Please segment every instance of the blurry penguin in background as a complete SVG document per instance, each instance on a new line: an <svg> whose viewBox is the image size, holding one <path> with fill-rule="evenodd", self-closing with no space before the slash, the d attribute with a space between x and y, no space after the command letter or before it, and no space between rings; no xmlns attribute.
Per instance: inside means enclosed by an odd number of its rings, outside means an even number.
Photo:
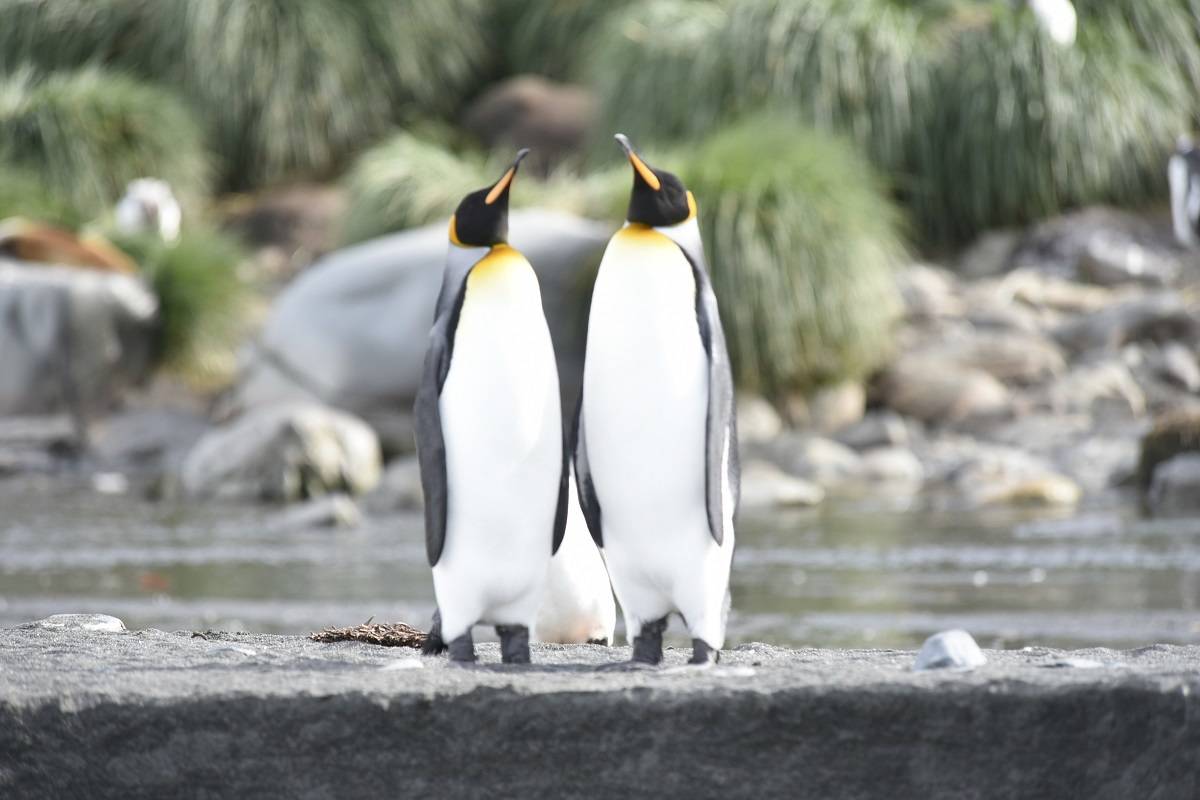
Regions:
<svg viewBox="0 0 1200 800"><path fill-rule="evenodd" d="M1064 47L1074 46L1077 34L1077 12L1071 0L1018 0L1030 8L1043 31L1056 43Z"/></svg>
<svg viewBox="0 0 1200 800"><path fill-rule="evenodd" d="M1168 172L1173 229L1177 241L1185 247L1200 248L1200 152L1190 137L1183 136L1178 140L1176 151L1168 161Z"/></svg>
<svg viewBox="0 0 1200 800"><path fill-rule="evenodd" d="M117 229L125 235L156 234L165 242L172 243L178 240L181 228L182 210L170 187L165 181L148 178L132 180L127 186L126 192L116 206L115 219Z"/></svg>
<svg viewBox="0 0 1200 800"><path fill-rule="evenodd" d="M601 262L592 295L575 450L575 467L581 506L592 537L603 550L633 649L631 666L661 663L663 634L670 614L679 613L692 637L692 664L714 664L724 643L730 567L734 545L734 517L739 491L735 410L731 369L715 296L708 275L693 198L677 176L646 164L623 135L617 134L634 174L626 225L611 238Z"/></svg>
<svg viewBox="0 0 1200 800"><path fill-rule="evenodd" d="M609 645L613 643L616 612L610 580L602 555L589 535L579 504L573 480L569 484L568 512L562 543L550 563L543 602L539 612L534 633L535 641L568 644L594 644Z"/></svg>
<svg viewBox="0 0 1200 800"><path fill-rule="evenodd" d="M415 402L417 449L425 502L426 542L439 613L424 649L427 653L448 649L452 662L474 662L472 627L478 623L496 626L504 663L529 663L529 639L542 599L550 559L562 540L566 516L568 465L562 422L557 367L535 272L523 255L507 244L509 191L525 149L495 184L465 196L450 221L447 264L430 334L422 383Z"/></svg>

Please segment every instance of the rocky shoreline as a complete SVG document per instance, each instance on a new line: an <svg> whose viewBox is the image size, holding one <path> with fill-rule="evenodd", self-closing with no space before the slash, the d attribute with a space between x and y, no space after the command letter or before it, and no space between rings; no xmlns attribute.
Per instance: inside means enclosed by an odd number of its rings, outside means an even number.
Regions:
<svg viewBox="0 0 1200 800"><path fill-rule="evenodd" d="M154 797L186 784L196 795L302 797L391 794L468 797L487 785L492 793L566 797L686 793L699 797L1193 797L1199 787L1200 716L1194 710L1200 685L1200 647L1154 646L1131 651L986 651L987 663L971 671L914 672L912 651L789 649L750 643L727 652L719 668L699 672L682 667L687 652L670 650L662 670L630 673L596 672L595 666L628 657L626 648L536 645L532 669L499 666L495 645L480 644L481 667L461 670L409 650L348 642L321 644L297 636L123 630L118 621L92 620L34 623L4 630L0 636L0 793L12 798L43 796Z"/></svg>
<svg viewBox="0 0 1200 800"><path fill-rule="evenodd" d="M1163 225L1123 212L1092 208L1024 231L987 234L950 267L915 263L895 276L903 305L890 360L865 383L844 383L774 404L747 393L739 401L746 506L760 509L819 504L828 495L869 493L961 508L1016 505L1068 508L1119 492L1153 512L1185 515L1200 512L1200 262L1175 244ZM408 410L424 344L423 327L440 275L444 233L435 225L334 253L281 292L256 346L247 349L239 382L213 404L161 376L142 388L126 387L124 403L113 413L89 412L90 448L81 454L70 407L53 417L8 417L0 428L0 474L78 469L95 473L99 490L146 487L156 495L276 502L318 501L314 508L288 517L302 524L351 524L357 513L417 509L421 505ZM583 338L571 313L578 275L604 244L603 230L567 215L533 210L514 214L514 237L536 255L563 375L565 408L574 406ZM13 376L1 413L19 414L57 397L54 380L35 382L24 400ZM406 334L384 337L354 322L368 315L403 318ZM124 378L85 357L76 379L102 376L107 394ZM1173 422L1147 462L1141 441L1168 411ZM20 281L0 292L21 301ZM59 327L76 324L66 311ZM28 372L46 371L31 359ZM44 291L36 278L29 291Z"/></svg>

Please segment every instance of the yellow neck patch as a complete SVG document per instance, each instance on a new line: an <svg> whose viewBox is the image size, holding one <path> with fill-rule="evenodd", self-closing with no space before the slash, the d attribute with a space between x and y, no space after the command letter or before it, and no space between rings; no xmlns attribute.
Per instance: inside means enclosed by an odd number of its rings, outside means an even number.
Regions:
<svg viewBox="0 0 1200 800"><path fill-rule="evenodd" d="M506 244L499 244L492 247L487 254L472 268L468 278L468 286L504 279L522 266L528 267L528 262L518 251Z"/></svg>

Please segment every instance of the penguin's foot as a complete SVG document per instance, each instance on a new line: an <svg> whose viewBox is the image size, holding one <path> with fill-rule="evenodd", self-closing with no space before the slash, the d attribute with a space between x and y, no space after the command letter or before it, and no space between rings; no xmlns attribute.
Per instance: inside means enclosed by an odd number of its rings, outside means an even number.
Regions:
<svg viewBox="0 0 1200 800"><path fill-rule="evenodd" d="M659 619L643 623L639 634L635 637L633 645L632 661L653 665L660 664L663 658L662 638L668 623L668 616Z"/></svg>
<svg viewBox="0 0 1200 800"><path fill-rule="evenodd" d="M694 666L705 667L716 665L719 661L720 653L719 649L712 648L705 642L701 639L693 638L693 653L688 665Z"/></svg>
<svg viewBox="0 0 1200 800"><path fill-rule="evenodd" d="M473 664L476 660L471 633L468 632L448 643L449 658L452 663L459 665Z"/></svg>
<svg viewBox="0 0 1200 800"><path fill-rule="evenodd" d="M421 648L422 656L439 655L447 650L447 645L442 638L441 631L441 623L440 610L435 609L430 630Z"/></svg>
<svg viewBox="0 0 1200 800"><path fill-rule="evenodd" d="M595 639L589 639L586 644L590 645L609 646L610 643L607 637Z"/></svg>
<svg viewBox="0 0 1200 800"><path fill-rule="evenodd" d="M502 663L523 664L529 664L531 660L529 641L529 627L516 625L517 626L496 626L495 629L501 640Z"/></svg>

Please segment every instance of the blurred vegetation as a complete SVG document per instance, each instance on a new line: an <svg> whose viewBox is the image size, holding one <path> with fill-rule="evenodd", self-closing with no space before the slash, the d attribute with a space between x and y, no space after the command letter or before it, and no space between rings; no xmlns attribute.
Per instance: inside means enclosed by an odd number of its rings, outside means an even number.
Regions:
<svg viewBox="0 0 1200 800"><path fill-rule="evenodd" d="M900 218L870 167L847 145L826 135L807 131L781 118L750 118L719 133L688 157L681 174L696 196L708 261L739 382L775 399L844 378L862 378L879 365L888 351L887 340L899 306L891 270L903 253Z"/></svg>
<svg viewBox="0 0 1200 800"><path fill-rule="evenodd" d="M159 299L161 332L160 355L164 365L179 372L199 385L216 385L231 377L235 350L245 332L242 320L245 286L236 273L246 253L237 241L214 230L194 226L187 229L177 242L169 244L154 236L113 236L114 242L139 263L143 275Z"/></svg>
<svg viewBox="0 0 1200 800"><path fill-rule="evenodd" d="M43 221L59 227L77 228L84 220L68 201L47 190L42 181L35 172L23 171L0 162L0 220L20 216Z"/></svg>
<svg viewBox="0 0 1200 800"><path fill-rule="evenodd" d="M203 215L208 190L251 190L308 178L341 180L351 197L344 238L350 242L446 218L463 194L496 180L512 153L474 150L452 124L491 82L525 71L582 84L595 92L601 113L584 171L567 167L542 179L524 173L514 186L513 207L541 205L617 223L627 201L630 175L609 137L618 129L630 134L656 163L677 169L694 188L741 381L776 396L870 370L884 352L891 291L887 266L903 252L904 231L924 250L957 247L988 228L1023 224L1097 201L1136 208L1165 198L1165 160L1177 136L1195 127L1200 110L1200 0L1078 0L1079 40L1065 49L1046 38L1029 9L1005 0L480 0L0 0L0 216L20 213L75 227L103 218L130 178L163 177ZM198 351L196 343L232 327L218 314L237 287L233 246L200 229L175 248L133 245L168 308L165 348L172 360Z"/></svg>
<svg viewBox="0 0 1200 800"><path fill-rule="evenodd" d="M464 195L494 183L505 171L513 154L505 151L490 157L460 142L454 147L455 134L436 126L424 125L414 132L401 132L363 154L349 170L345 181L349 202L342 236L347 244L433 222L447 220ZM619 162L611 168L583 176L566 170L541 178L525 171L512 184L511 207L542 206L591 217L617 219L623 213L629 192L627 167Z"/></svg>
<svg viewBox="0 0 1200 800"><path fill-rule="evenodd" d="M240 189L293 176L327 174L353 153L414 114L453 114L469 90L477 67L486 57L482 0L327 0L299 2L288 0L169 0L0 0L0 69L11 72L30 65L49 70L92 64L108 65L169 86L194 109L209 128L210 142L220 158L226 185Z"/></svg>
<svg viewBox="0 0 1200 800"><path fill-rule="evenodd" d="M886 176L909 208L920 240L932 246L962 243L986 228L1028 222L1078 204L1102 201L1136 206L1165 192L1165 159L1177 135L1191 128L1199 108L1194 87L1200 74L1200 8L1191 0L1079 0L1080 36L1075 48L1059 48L1042 35L1032 14L1007 3L876 0L655 0L615 11L578 69L601 95L605 129L621 129L645 139L667 142L707 136L721 123L753 109L787 110L818 128L850 137Z"/></svg>
<svg viewBox="0 0 1200 800"><path fill-rule="evenodd" d="M204 194L209 161L200 130L185 106L170 93L125 76L87 69L77 72L60 72L39 76L27 69L0 79L0 164L38 178L40 189L34 196L58 198L69 206L71 215L85 218L103 213L121 196L128 181L148 174L164 178L185 197Z"/></svg>

